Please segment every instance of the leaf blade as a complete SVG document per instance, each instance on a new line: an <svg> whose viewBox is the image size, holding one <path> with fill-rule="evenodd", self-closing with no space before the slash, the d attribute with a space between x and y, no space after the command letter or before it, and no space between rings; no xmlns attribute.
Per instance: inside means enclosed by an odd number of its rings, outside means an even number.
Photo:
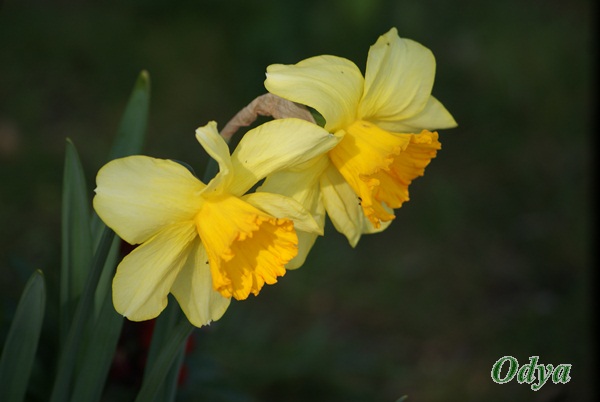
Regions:
<svg viewBox="0 0 600 402"><path fill-rule="evenodd" d="M123 318L114 310L111 293L107 292L90 338L86 346L81 365L78 370L78 375L76 379L71 401L76 402L80 401L95 402L100 400L118 342L123 322Z"/></svg>
<svg viewBox="0 0 600 402"><path fill-rule="evenodd" d="M63 182L61 235L62 239L61 250L60 317L60 337L62 346L66 338L69 323L72 319L75 303L81 295L86 278L89 271L92 258L92 244L90 223L89 218L90 212L86 181L80 159L75 146L71 140L67 139L66 144Z"/></svg>
<svg viewBox="0 0 600 402"><path fill-rule="evenodd" d="M150 103L151 87L149 73L143 69L138 76L134 85L121 120L118 127L116 136L108 156L107 162L113 159L141 153L145 140ZM103 230L106 227L97 214L93 212L91 220L91 228L93 236L94 251L98 246ZM113 276L103 273L99 281L98 287L96 290L96 301L97 305L101 305L105 295L108 291ZM111 251L107 260L107 265L112 264L113 258L116 263L117 254ZM100 312L97 308L96 315ZM114 241L118 243L119 239Z"/></svg>
<svg viewBox="0 0 600 402"><path fill-rule="evenodd" d="M90 316L93 310L94 291L96 287L107 258L114 235L111 229L105 228L99 245L94 255L92 267L86 280L85 286L74 314L64 346L61 351L58 364L58 368L50 400L52 402L61 402L69 399L71 383L76 362L78 350L82 340L82 336L87 320Z"/></svg>
<svg viewBox="0 0 600 402"><path fill-rule="evenodd" d="M23 292L5 342L2 354L0 358L0 400L7 402L18 402L23 400L35 358L44 317L46 293L44 278L41 271L36 271L31 276L27 283Z"/></svg>
<svg viewBox="0 0 600 402"><path fill-rule="evenodd" d="M177 364L176 359L180 355L182 350L189 335L191 334L195 327L184 317L171 332L166 343L158 354L154 364L150 368L148 376L145 376L142 386L135 400L137 402L153 401L160 392L163 392L163 385L169 371Z"/></svg>
<svg viewBox="0 0 600 402"><path fill-rule="evenodd" d="M129 98L124 112L118 127L116 136L108 156L107 162L117 158L133 155L141 153L145 141L151 94L151 90L149 73L143 69L138 76ZM91 227L93 238L94 251L100 242L101 235L105 226L96 213L94 212L91 219ZM102 277L100 288L106 288L107 280ZM103 295L99 293L98 298L103 299Z"/></svg>
<svg viewBox="0 0 600 402"><path fill-rule="evenodd" d="M118 128L116 137L109 155L108 161L118 158L140 153L144 143L147 125L149 111L150 97L150 78L148 72L144 70L139 75L134 86Z"/></svg>

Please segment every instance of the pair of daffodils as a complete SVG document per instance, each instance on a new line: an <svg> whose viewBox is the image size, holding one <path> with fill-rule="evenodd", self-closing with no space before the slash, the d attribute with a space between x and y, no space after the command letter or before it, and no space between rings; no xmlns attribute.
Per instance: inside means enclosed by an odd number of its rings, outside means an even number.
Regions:
<svg viewBox="0 0 600 402"><path fill-rule="evenodd" d="M421 174L440 148L437 132L428 131L457 125L447 110L431 94L435 72L435 59L429 50L416 42L398 37L396 29L391 29L370 48L364 78L356 65L349 60L333 56L319 56L304 60L295 65L270 65L267 70L266 88L272 94L315 109L325 118L324 127L296 118L274 120L247 132L231 155L214 122L198 129L195 137L219 166L219 173L207 184L201 182L187 169L176 162L142 156L132 156L108 162L98 173L94 208L105 223L127 242L140 245L120 262L113 283L113 302L117 311L131 320L140 321L155 318L166 307L168 294L172 293L191 323L199 327L222 317L232 298L243 301L251 293L257 295L265 283L272 284L289 269L300 268L318 235L322 235L326 214L354 247L362 234L383 231L395 217L393 211L408 199L408 185ZM246 193L263 178L263 183L253 194Z"/></svg>

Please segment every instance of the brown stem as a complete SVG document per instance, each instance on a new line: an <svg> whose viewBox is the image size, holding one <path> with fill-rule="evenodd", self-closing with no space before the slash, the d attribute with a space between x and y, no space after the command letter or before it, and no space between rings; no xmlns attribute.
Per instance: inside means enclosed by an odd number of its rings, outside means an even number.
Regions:
<svg viewBox="0 0 600 402"><path fill-rule="evenodd" d="M246 127L252 124L256 120L258 116L270 116L275 119L288 118L299 118L314 123L315 121L311 114L305 106L298 104L269 93L267 93L256 98L249 104L236 114L225 126L220 133L223 138L228 142L235 133L241 127Z"/></svg>

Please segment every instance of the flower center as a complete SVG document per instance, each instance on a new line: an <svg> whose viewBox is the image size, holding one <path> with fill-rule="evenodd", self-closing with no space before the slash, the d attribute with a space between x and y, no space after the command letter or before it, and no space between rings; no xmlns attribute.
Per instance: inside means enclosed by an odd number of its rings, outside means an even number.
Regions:
<svg viewBox="0 0 600 402"><path fill-rule="evenodd" d="M277 282L277 277L285 275L285 266L297 253L298 239L291 220L274 218L240 199L229 194L205 199L195 220L198 233L207 251L213 282L213 287L225 297L233 297L239 300L246 299L250 293L257 295L265 283L270 284Z"/></svg>
<svg viewBox="0 0 600 402"><path fill-rule="evenodd" d="M365 215L371 222L375 228L379 228L381 221L386 222L395 218L391 209L398 208L409 199L408 187L414 178L423 175L424 169L436 155L437 150L441 148L437 133L424 130L419 134L403 134L393 133L383 130L374 124L363 120L358 120L346 128L344 137L336 147L329 152L330 159L358 196Z"/></svg>

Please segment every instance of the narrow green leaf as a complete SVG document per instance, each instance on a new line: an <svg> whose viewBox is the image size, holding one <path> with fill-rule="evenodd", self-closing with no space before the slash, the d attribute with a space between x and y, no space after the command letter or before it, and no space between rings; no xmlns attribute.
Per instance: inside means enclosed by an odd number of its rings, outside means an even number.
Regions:
<svg viewBox="0 0 600 402"><path fill-rule="evenodd" d="M159 392L166 377L185 344L188 337L192 332L195 327L188 321L186 317L182 318L175 328L174 328L164 344L154 364L150 368L149 374L144 378L142 386L134 402L142 402L153 401Z"/></svg>
<svg viewBox="0 0 600 402"><path fill-rule="evenodd" d="M147 71L142 71L139 75L135 83L124 112L118 127L116 136L114 140L108 157L108 161L118 158L141 153L145 140L150 102L150 78ZM94 250L98 245L105 225L94 211L91 220L91 226L93 237ZM108 275L103 273L96 291L96 305L100 306L109 288L112 275ZM118 244L120 240L115 239L115 245L106 261L106 265L112 265L113 261L118 257ZM95 314L98 314L99 310L97 307Z"/></svg>
<svg viewBox="0 0 600 402"><path fill-rule="evenodd" d="M317 125L321 127L324 127L326 122L324 117L318 112L315 109L309 108L309 112L310 112Z"/></svg>
<svg viewBox="0 0 600 402"><path fill-rule="evenodd" d="M177 354L175 359L162 385L154 399L154 402L174 402L177 394L177 390L180 372L184 361L185 355L186 342L184 342Z"/></svg>
<svg viewBox="0 0 600 402"><path fill-rule="evenodd" d="M123 116L117 131L117 135L113 144L108 160L110 160L140 153L142 149L145 138L149 110L150 96L150 79L147 71L142 71L138 77L130 97Z"/></svg>
<svg viewBox="0 0 600 402"><path fill-rule="evenodd" d="M70 327L64 347L62 348L58 364L58 371L56 376L50 402L61 402L69 400L71 382L84 328L88 319L93 312L94 290L96 289L98 281L107 258L114 234L110 229L105 228L99 245L93 259L92 266L87 279Z"/></svg>
<svg viewBox="0 0 600 402"><path fill-rule="evenodd" d="M205 169L205 171L203 177L203 182L207 184L208 183L216 176L219 171L219 167L217 162L214 159L210 158Z"/></svg>
<svg viewBox="0 0 600 402"><path fill-rule="evenodd" d="M130 96L122 118L118 127L116 135L108 157L108 161L118 158L137 154L141 153L145 140L150 102L150 78L148 72L144 70L139 75ZM94 250L99 243L104 224L94 212L91 224L94 242Z"/></svg>
<svg viewBox="0 0 600 402"><path fill-rule="evenodd" d="M24 399L36 352L44 316L46 292L42 271L35 271L28 281L23 292L5 342L0 360L0 401L7 402L19 402Z"/></svg>
<svg viewBox="0 0 600 402"><path fill-rule="evenodd" d="M87 216L81 220L90 224L92 236L90 241L94 256L90 271L76 311L70 314L73 318L69 328L66 342L61 354L51 400L55 402L69 400L74 367L81 356L81 349L98 357L97 351L93 351L93 342L99 341L103 346L99 349L108 350L112 348L112 352L107 352L108 358L112 358L114 350L112 344L120 331L122 320L113 310L110 294L110 281L118 258L119 240L104 224L95 213L90 214L88 210ZM125 110L109 155L109 160L134 154L141 153L146 131L149 110L150 90L150 82L148 73L142 70L135 84ZM89 388L92 382L106 376L106 355L100 361L91 356L91 362L98 365L92 371L77 379L75 386L78 393L97 395L99 391ZM61 281L67 283L72 281L67 274ZM88 365L88 358L84 358L79 364ZM96 326L91 325L94 321L91 317L96 317ZM85 331L87 339L82 339ZM69 204L64 209L69 210ZM80 348L84 341L84 347Z"/></svg>
<svg viewBox="0 0 600 402"><path fill-rule="evenodd" d="M87 343L81 366L79 367L71 400L73 402L85 401L88 402L96 402L100 400L117 345L123 322L123 317L116 312L113 306L111 292L107 292L105 296L100 313L96 321L90 338ZM114 273L114 266L110 272Z"/></svg>
<svg viewBox="0 0 600 402"><path fill-rule="evenodd" d="M92 245L90 223L89 218L90 212L86 181L77 151L71 140L67 139L66 145L63 184L62 215L61 275L60 294L60 335L61 345L63 345L67 335L68 327L72 317L76 302L80 296L89 270L92 257Z"/></svg>
<svg viewBox="0 0 600 402"><path fill-rule="evenodd" d="M176 324L181 318L181 311L177 303L172 295L169 295L167 307L163 311L156 320L152 333L152 338L148 353L146 365L146 369L144 373L144 379L149 375L149 368L153 366L164 344L168 339L172 330Z"/></svg>
<svg viewBox="0 0 600 402"><path fill-rule="evenodd" d="M182 319L183 315L179 306L171 294L169 297L169 302L167 306L157 319L152 334L152 339L149 350L146 366L144 373L144 380L148 377L151 369L154 365L164 344L168 341L171 332L178 321ZM182 359L177 358L162 385L157 391L154 401L159 402L166 402L172 400L168 397L175 394L177 377L180 369ZM183 356L185 345L180 349L180 355Z"/></svg>
<svg viewBox="0 0 600 402"><path fill-rule="evenodd" d="M110 291L113 277L115 272L115 268L119 262L121 241L119 237L115 235L112 243L101 275L96 289L94 307L95 305L94 317L98 317L99 314L107 295Z"/></svg>

